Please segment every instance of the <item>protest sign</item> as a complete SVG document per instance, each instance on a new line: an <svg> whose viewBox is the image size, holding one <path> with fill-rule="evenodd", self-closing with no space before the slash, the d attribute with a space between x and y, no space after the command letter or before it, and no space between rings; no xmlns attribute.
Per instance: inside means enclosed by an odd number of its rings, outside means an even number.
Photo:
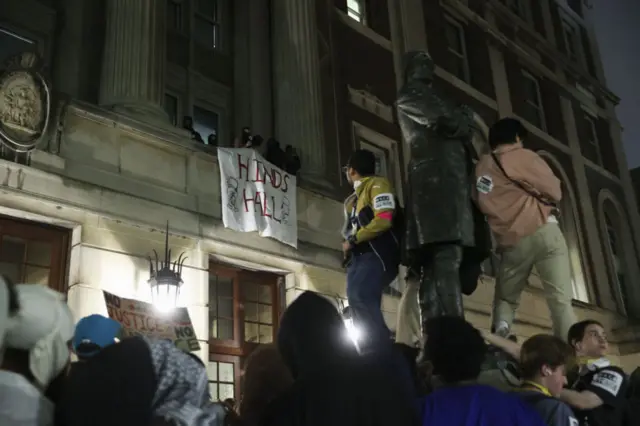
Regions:
<svg viewBox="0 0 640 426"><path fill-rule="evenodd" d="M146 337L171 340L178 347L188 352L198 351L200 347L187 308L177 308L167 313L157 311L152 304L136 300L119 297L103 290L109 317L119 322L123 327L124 336L136 336L141 335Z"/></svg>
<svg viewBox="0 0 640 426"><path fill-rule="evenodd" d="M270 237L296 248L297 246L296 177L269 163L253 149L247 148L232 149L226 148L218 148L218 158L220 170L222 209L223 222L225 227L242 232L250 232L257 231L262 237Z"/></svg>

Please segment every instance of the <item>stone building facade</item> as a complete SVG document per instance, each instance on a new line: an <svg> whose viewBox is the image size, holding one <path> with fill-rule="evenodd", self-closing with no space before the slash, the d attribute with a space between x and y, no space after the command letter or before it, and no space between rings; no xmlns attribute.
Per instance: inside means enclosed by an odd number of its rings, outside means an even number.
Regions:
<svg viewBox="0 0 640 426"><path fill-rule="evenodd" d="M589 15L596 13L581 0L94 0L3 0L0 12L0 60L25 49L39 52L52 88L52 117L45 136L34 151L17 154L3 148L0 163L0 269L21 281L46 284L66 293L76 316L106 312L102 289L124 297L150 300L147 254L164 246L164 225L169 221L171 250L187 254L180 304L188 308L202 347L200 355L209 362L213 391L224 398L238 391L242 361L255 345L273 340L280 311L301 291L310 289L337 299L345 298L345 278L339 250L343 198L350 191L340 171L349 154L358 147L372 149L379 157L380 172L392 179L401 195L406 157L392 105L401 80L401 57L406 50L427 49L438 64L437 86L476 111L478 152L486 150L487 127L499 117L516 116L524 120L532 135L527 143L542 154L564 183L562 223L570 247L576 310L582 318L596 318L612 329L614 357L624 366L634 366L640 353L633 319L640 316L639 258L640 222L614 111L618 98L607 90ZM297 250L270 239L231 231L222 227L219 176L215 147L194 141L182 125L184 115L193 118L194 128L206 142L214 134L220 146L228 146L243 126L296 147L302 161L297 200L299 243ZM534 270L520 309L516 329L522 337L551 330L548 311ZM478 291L465 301L469 318L480 328L487 328L494 286L489 264ZM396 296L385 296L382 307L391 326L395 324Z"/></svg>

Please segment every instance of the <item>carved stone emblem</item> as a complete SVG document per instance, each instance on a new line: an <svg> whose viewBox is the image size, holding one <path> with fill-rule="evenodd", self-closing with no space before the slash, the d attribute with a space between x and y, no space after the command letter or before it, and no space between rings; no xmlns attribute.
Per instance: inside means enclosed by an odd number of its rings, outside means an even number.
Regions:
<svg viewBox="0 0 640 426"><path fill-rule="evenodd" d="M35 67L38 61L30 57L31 53L25 53L13 59L5 65L5 70L0 76L0 142L9 149L18 152L27 152L33 149L43 136L48 125L50 110L50 93L47 83Z"/></svg>

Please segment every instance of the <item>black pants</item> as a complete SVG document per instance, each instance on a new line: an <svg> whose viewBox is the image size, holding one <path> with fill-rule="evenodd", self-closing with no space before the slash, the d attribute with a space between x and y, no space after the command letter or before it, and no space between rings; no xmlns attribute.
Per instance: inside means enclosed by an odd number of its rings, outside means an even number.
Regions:
<svg viewBox="0 0 640 426"><path fill-rule="evenodd" d="M449 315L464 317L460 275L460 267L463 255L463 246L455 244L438 244L429 247L424 260L418 270L420 283L419 300L423 329L425 322L430 318Z"/></svg>

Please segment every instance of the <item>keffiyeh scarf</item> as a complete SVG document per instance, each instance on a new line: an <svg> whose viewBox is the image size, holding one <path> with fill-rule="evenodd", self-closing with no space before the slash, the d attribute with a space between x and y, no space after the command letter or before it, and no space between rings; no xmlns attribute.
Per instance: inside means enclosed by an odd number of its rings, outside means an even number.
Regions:
<svg viewBox="0 0 640 426"><path fill-rule="evenodd" d="M196 360L175 346L172 342L162 340L154 341L150 340L149 344L154 367L158 380L158 386L154 397L153 410L155 414L178 423L182 426L202 426L206 425L223 426L226 413L222 405L211 402L208 387L208 380L205 368Z"/></svg>

